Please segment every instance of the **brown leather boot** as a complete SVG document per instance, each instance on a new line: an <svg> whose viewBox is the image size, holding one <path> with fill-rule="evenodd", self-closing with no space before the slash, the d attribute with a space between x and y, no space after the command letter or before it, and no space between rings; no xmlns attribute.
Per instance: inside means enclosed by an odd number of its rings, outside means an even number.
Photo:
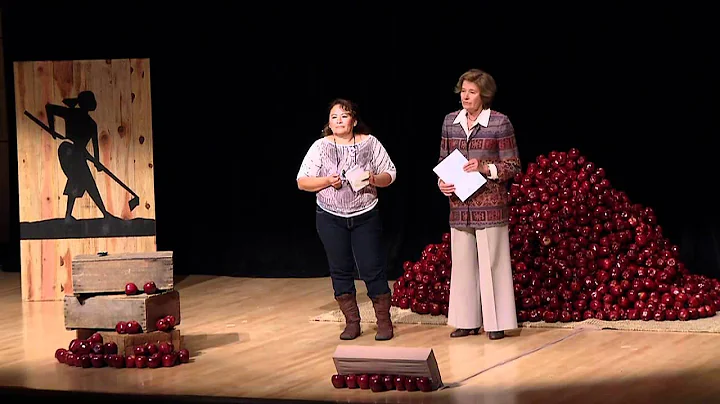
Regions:
<svg viewBox="0 0 720 404"><path fill-rule="evenodd" d="M377 324L378 330L375 339L379 341L388 340L392 339L394 335L393 330L390 313L391 299L391 294L387 293L371 299L372 300L375 313L377 320Z"/></svg>
<svg viewBox="0 0 720 404"><path fill-rule="evenodd" d="M359 308L358 308L355 294L348 293L335 297L338 304L346 319L346 326L344 330L340 335L340 340L351 340L357 338L361 333Z"/></svg>

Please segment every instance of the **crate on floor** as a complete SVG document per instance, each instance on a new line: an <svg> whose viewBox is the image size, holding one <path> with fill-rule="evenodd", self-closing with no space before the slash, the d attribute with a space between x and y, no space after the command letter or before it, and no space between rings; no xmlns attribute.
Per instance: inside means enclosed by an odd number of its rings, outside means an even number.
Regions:
<svg viewBox="0 0 720 404"><path fill-rule="evenodd" d="M114 331L118 322L137 321L142 328L142 332L149 332L157 330L156 321L169 315L175 316L177 326L181 321L179 292L174 290L150 295L146 294L132 295L96 295L87 297L77 296L65 296L64 303L65 328L69 330L76 329L90 329Z"/></svg>
<svg viewBox="0 0 720 404"><path fill-rule="evenodd" d="M133 283L142 291L143 285L150 281L154 282L158 290L166 291L174 289L173 251L160 251L158 252L140 252L100 255L96 254L74 256L72 262L72 277L73 293L77 295L105 293L124 293L126 284Z"/></svg>

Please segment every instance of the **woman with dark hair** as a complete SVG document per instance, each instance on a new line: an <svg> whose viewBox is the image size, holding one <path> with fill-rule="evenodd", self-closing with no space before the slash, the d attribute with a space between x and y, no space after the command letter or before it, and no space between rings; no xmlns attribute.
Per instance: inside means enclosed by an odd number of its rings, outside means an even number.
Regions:
<svg viewBox="0 0 720 404"><path fill-rule="evenodd" d="M346 325L339 339L352 340L361 334L359 309L357 305L354 272L355 266L367 288L367 293L372 301L377 321L376 340L390 340L393 336L393 327L390 317L391 292L388 283L386 269L386 260L381 238L382 229L378 205L377 188L390 186L396 178L396 168L382 144L361 124L352 101L337 99L330 104L329 119L323 131L323 137L315 141L305 155L297 176L298 189L316 193L316 229L326 251L335 298L345 317Z"/></svg>

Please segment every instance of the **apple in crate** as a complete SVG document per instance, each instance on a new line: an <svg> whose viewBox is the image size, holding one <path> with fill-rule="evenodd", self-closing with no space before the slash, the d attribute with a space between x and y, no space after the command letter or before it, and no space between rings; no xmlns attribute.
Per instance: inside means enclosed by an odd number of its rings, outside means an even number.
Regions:
<svg viewBox="0 0 720 404"><path fill-rule="evenodd" d="M116 324L115 329L118 334L126 334L127 332L127 322L123 321L121 321Z"/></svg>
<svg viewBox="0 0 720 404"><path fill-rule="evenodd" d="M141 332L142 328L139 323L135 320L132 320L126 323L126 330L127 334L137 334Z"/></svg>
<svg viewBox="0 0 720 404"><path fill-rule="evenodd" d="M176 320L175 316L171 315L167 315L164 319L168 324L170 329L172 329L176 324Z"/></svg>
<svg viewBox="0 0 720 404"><path fill-rule="evenodd" d="M139 293L139 291L138 286L131 282L125 285L125 294L128 295L134 295Z"/></svg>
<svg viewBox="0 0 720 404"><path fill-rule="evenodd" d="M157 292L157 288L155 283L152 281L148 281L150 282L145 283L143 287L143 291L147 294L153 294Z"/></svg>
<svg viewBox="0 0 720 404"><path fill-rule="evenodd" d="M156 325L157 330L162 331L167 331L170 329L170 325L169 324L166 320L165 318L161 318L157 320Z"/></svg>

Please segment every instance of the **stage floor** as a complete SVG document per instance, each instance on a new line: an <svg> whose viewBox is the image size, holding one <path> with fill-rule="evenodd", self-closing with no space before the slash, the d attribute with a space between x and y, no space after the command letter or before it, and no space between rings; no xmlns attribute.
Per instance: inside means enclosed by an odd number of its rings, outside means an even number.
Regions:
<svg viewBox="0 0 720 404"><path fill-rule="evenodd" d="M178 277L176 287L180 294L182 321L178 327L191 354L191 363L172 368L148 369L76 368L57 363L53 354L58 347L67 347L75 332L63 329L63 302L21 302L19 273L0 273L0 385L71 392L76 391L125 394L157 394L295 400L384 402L523 403L529 402L576 403L607 402L658 403L720 402L720 385L716 382L720 369L720 335L602 330L519 329L503 340L491 341L484 335L455 339L449 338L450 326L396 324L395 339L384 342L374 341L374 325L363 324L364 335L353 341L339 341L342 323L311 322L310 318L336 308L329 279L257 279L202 276ZM335 370L332 355L338 344L425 347L434 349L444 383L452 387L431 393L394 391L379 393L363 390L334 389L329 380ZM366 290L359 281L356 285L362 295Z"/></svg>

